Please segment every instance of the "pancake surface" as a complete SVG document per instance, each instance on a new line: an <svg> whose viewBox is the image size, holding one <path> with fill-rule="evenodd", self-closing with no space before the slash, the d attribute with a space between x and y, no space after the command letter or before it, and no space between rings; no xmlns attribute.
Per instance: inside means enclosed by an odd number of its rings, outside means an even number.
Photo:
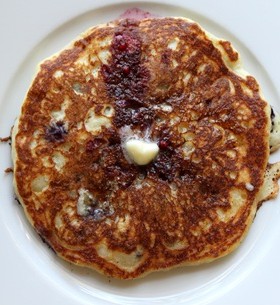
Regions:
<svg viewBox="0 0 280 305"><path fill-rule="evenodd" d="M268 166L271 107L263 100L256 80L241 69L238 54L227 41L219 40L207 33L191 20L180 18L152 18L138 21L126 19L91 28L65 49L42 63L23 104L21 114L13 131L14 183L17 195L29 220L39 234L60 256L73 263L95 269L104 274L123 279L140 277L154 270L166 269L176 266L209 262L234 250L246 235L261 202L276 195L279 165ZM158 155L149 164L140 166L132 161L125 150L125 143L130 139L144 139L158 144Z"/></svg>

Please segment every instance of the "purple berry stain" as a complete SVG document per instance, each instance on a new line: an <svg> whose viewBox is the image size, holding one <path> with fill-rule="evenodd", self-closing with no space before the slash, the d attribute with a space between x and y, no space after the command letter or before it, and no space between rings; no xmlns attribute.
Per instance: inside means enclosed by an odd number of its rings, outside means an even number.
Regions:
<svg viewBox="0 0 280 305"><path fill-rule="evenodd" d="M45 139L50 142L60 142L64 141L64 138L67 133L64 122L60 121L56 121L58 122L53 122L46 128L45 135Z"/></svg>

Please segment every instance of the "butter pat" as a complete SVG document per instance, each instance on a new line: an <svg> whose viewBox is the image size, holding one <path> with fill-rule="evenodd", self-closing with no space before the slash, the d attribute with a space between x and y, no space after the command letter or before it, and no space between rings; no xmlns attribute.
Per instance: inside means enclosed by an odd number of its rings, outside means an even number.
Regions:
<svg viewBox="0 0 280 305"><path fill-rule="evenodd" d="M145 165L151 162L157 155L159 151L159 148L157 144L152 142L148 142L143 140L137 139L130 139L124 145L128 155L137 165Z"/></svg>

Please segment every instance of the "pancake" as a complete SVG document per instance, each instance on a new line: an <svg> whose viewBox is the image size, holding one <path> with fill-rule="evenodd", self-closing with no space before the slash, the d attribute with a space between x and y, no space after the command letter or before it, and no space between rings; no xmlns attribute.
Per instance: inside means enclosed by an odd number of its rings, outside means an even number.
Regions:
<svg viewBox="0 0 280 305"><path fill-rule="evenodd" d="M138 278L157 270L166 270L176 266L194 265L213 261L232 252L244 239L261 203L277 195L280 164L268 164L270 147L276 149L279 142L278 132L273 127L278 125L270 107L261 94L258 82L242 68L238 54L228 41L219 39L205 31L194 21L184 18L147 18L142 20L122 19L89 29L63 50L42 62L23 103L20 115L14 127L12 145L15 191L29 221L41 237L59 256L72 263L94 269L106 275L122 279ZM273 131L273 142L269 135Z"/></svg>

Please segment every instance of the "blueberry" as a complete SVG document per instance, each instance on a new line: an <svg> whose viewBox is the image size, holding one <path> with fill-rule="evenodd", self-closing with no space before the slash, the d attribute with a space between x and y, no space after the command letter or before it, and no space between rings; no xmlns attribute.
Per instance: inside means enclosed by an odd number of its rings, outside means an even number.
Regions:
<svg viewBox="0 0 280 305"><path fill-rule="evenodd" d="M45 134L46 141L47 140L51 142L60 142L64 141L64 137L67 133L67 131L65 127L64 122L60 121L59 121L51 123L46 129Z"/></svg>
<svg viewBox="0 0 280 305"><path fill-rule="evenodd" d="M95 221L99 221L103 219L105 216L104 210L99 208L98 208L94 210L92 214L92 216Z"/></svg>

